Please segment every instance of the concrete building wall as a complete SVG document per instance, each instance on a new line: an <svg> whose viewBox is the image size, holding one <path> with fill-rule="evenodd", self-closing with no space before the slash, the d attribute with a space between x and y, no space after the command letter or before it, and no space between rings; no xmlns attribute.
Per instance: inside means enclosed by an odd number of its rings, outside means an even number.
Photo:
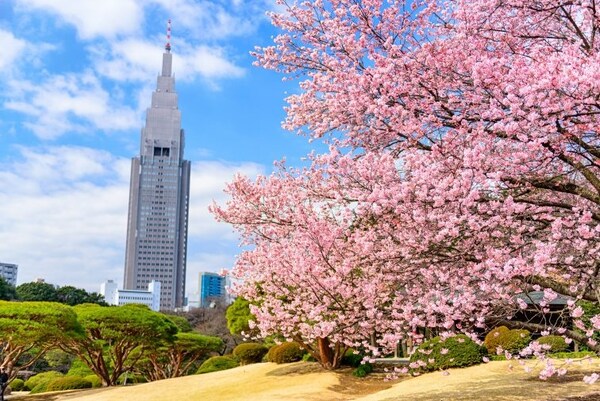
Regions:
<svg viewBox="0 0 600 401"><path fill-rule="evenodd" d="M0 262L0 276L4 278L8 283L14 286L16 286L18 270L18 265L14 264Z"/></svg>

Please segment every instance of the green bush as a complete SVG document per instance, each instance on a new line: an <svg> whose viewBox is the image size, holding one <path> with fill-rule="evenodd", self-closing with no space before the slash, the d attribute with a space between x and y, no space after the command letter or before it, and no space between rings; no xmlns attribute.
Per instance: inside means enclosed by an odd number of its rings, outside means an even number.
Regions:
<svg viewBox="0 0 600 401"><path fill-rule="evenodd" d="M307 353L303 355L302 360L302 361L307 362L316 362L316 360L311 354L307 352Z"/></svg>
<svg viewBox="0 0 600 401"><path fill-rule="evenodd" d="M510 353L514 353L518 352L527 346L531 340L531 335L528 330L514 329L503 333L500 336L500 340L502 348Z"/></svg>
<svg viewBox="0 0 600 401"><path fill-rule="evenodd" d="M16 378L12 380L9 385L13 391L22 391L24 387L24 381L21 379Z"/></svg>
<svg viewBox="0 0 600 401"><path fill-rule="evenodd" d="M83 379L88 381L92 384L92 388L97 388L102 387L102 382L100 378L96 375L94 374L92 375L88 375L84 377L83 378Z"/></svg>
<svg viewBox="0 0 600 401"><path fill-rule="evenodd" d="M232 357L226 356L215 356L208 359L202 363L197 372L197 374L209 373L212 372L230 369L239 366L237 360Z"/></svg>
<svg viewBox="0 0 600 401"><path fill-rule="evenodd" d="M360 378L364 377L373 372L373 366L369 363L365 363L360 365L351 373L356 377L360 377Z"/></svg>
<svg viewBox="0 0 600 401"><path fill-rule="evenodd" d="M77 359L74 359L69 370L66 375L69 376L76 376L83 377L94 374L94 373L81 359L75 358Z"/></svg>
<svg viewBox="0 0 600 401"><path fill-rule="evenodd" d="M419 363L422 370L428 371L458 367L465 367L481 363L483 358L487 353L486 348L477 344L466 335L458 335L443 340L439 337L435 337L421 344L413 354L410 359L411 364L415 363Z"/></svg>
<svg viewBox="0 0 600 401"><path fill-rule="evenodd" d="M121 374L117 380L117 384L122 385L138 384L147 382L147 380L144 376L135 374L130 372L126 372L122 374Z"/></svg>
<svg viewBox="0 0 600 401"><path fill-rule="evenodd" d="M24 383L24 387L34 393L34 389L39 386L39 390L35 392L41 392L45 391L45 385L50 381L63 376L64 375L60 373L55 371L50 371L44 372L31 377Z"/></svg>
<svg viewBox="0 0 600 401"><path fill-rule="evenodd" d="M306 352L306 350L300 346L297 342L286 342L279 345L272 347L267 354L267 360L270 362L274 362L279 364L284 363L289 363L298 361L302 360L303 357Z"/></svg>
<svg viewBox="0 0 600 401"><path fill-rule="evenodd" d="M598 356L595 352L591 351L581 351L577 352L560 352L554 353L551 355L549 355L553 358L560 359L579 359L589 357L595 358Z"/></svg>
<svg viewBox="0 0 600 401"><path fill-rule="evenodd" d="M568 351L569 347L565 340L562 336L554 335L549 335L547 336L543 336L537 339L538 343L542 345L549 345L551 348L547 351L551 353L564 352Z"/></svg>
<svg viewBox="0 0 600 401"><path fill-rule="evenodd" d="M235 347L233 351L233 355L238 359L241 365L243 365L261 362L263 358L268 351L266 347L261 344L257 343L244 343Z"/></svg>
<svg viewBox="0 0 600 401"><path fill-rule="evenodd" d="M353 350L348 350L344 355L341 360L341 365L346 366L357 368L361 366L361 363L364 358L364 356L359 354L355 354Z"/></svg>
<svg viewBox="0 0 600 401"><path fill-rule="evenodd" d="M511 330L504 326L500 326L489 332L485 337L484 344L490 354L496 354L497 350L497 347L501 347L505 351L512 353L518 352L527 346L531 340L531 333L527 330L515 329Z"/></svg>
<svg viewBox="0 0 600 401"><path fill-rule="evenodd" d="M510 330L505 326L499 326L490 331L485 337L484 341L484 345L490 355L496 355L496 351L498 346L500 346L500 335Z"/></svg>
<svg viewBox="0 0 600 401"><path fill-rule="evenodd" d="M46 384L46 391L61 391L75 389L79 389L92 388L92 383L89 381L83 378L75 376L66 376L60 378L54 379L50 381Z"/></svg>

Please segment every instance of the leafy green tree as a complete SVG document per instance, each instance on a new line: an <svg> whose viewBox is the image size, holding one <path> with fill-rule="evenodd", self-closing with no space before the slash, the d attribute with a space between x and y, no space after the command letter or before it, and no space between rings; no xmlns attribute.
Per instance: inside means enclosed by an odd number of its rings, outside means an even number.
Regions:
<svg viewBox="0 0 600 401"><path fill-rule="evenodd" d="M228 307L226 311L227 327L232 334L252 334L248 321L257 319L250 311L250 302L242 297L237 297L233 303Z"/></svg>
<svg viewBox="0 0 600 401"><path fill-rule="evenodd" d="M13 300L17 298L16 291L15 287L6 281L4 277L0 277L0 300Z"/></svg>
<svg viewBox="0 0 600 401"><path fill-rule="evenodd" d="M18 299L22 301L39 301L56 302L58 301L57 290L56 286L48 283L42 282L28 282L20 285L16 287L16 291Z"/></svg>
<svg viewBox="0 0 600 401"><path fill-rule="evenodd" d="M223 346L223 342L219 337L208 336L192 332L181 332L176 335L175 341L166 344L155 350L148 350L137 366L137 371L143 375L149 381L171 378L183 376L196 370L200 362L211 354L219 352Z"/></svg>
<svg viewBox="0 0 600 401"><path fill-rule="evenodd" d="M131 371L142 355L175 340L177 329L176 325L164 315L153 311L142 305L126 305L118 307L107 307L90 304L84 304L73 307L78 319L84 330L84 334L71 338L60 345L63 350L73 353L89 366L92 371L101 379L103 386L111 386L116 384L118 379L123 373Z"/></svg>
<svg viewBox="0 0 600 401"><path fill-rule="evenodd" d="M15 377L18 370L26 369L36 363L51 348L57 344L64 343L74 337L82 335L83 331L77 320L77 316L69 306L56 303L44 302L16 302L0 301L0 366L4 368L11 379Z"/></svg>
<svg viewBox="0 0 600 401"><path fill-rule="evenodd" d="M85 290L71 286L64 286L57 289L56 293L58 302L59 302L73 306L85 303L92 303L104 305L105 303L103 298L100 294L96 293L89 293Z"/></svg>
<svg viewBox="0 0 600 401"><path fill-rule="evenodd" d="M180 333L181 332L190 332L192 331L192 327L188 320L185 317L177 315L168 314L167 316L178 328Z"/></svg>

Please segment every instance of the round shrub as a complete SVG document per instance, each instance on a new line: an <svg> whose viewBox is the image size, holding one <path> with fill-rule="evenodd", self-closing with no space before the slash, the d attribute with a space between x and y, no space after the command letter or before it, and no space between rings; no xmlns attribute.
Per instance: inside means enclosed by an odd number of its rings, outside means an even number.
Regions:
<svg viewBox="0 0 600 401"><path fill-rule="evenodd" d="M238 362L234 358L226 356L215 356L208 359L202 363L197 372L197 374L209 373L212 372L230 369L239 366Z"/></svg>
<svg viewBox="0 0 600 401"><path fill-rule="evenodd" d="M88 375L82 378L85 380L86 380L92 384L92 388L98 388L102 386L102 382L100 378L96 375L94 374L92 375Z"/></svg>
<svg viewBox="0 0 600 401"><path fill-rule="evenodd" d="M36 387L39 387L36 392L41 392L45 391L45 385L50 381L63 376L64 375L60 373L55 371L50 371L46 372L40 373L29 378L24 384L24 388L31 390L33 394Z"/></svg>
<svg viewBox="0 0 600 401"><path fill-rule="evenodd" d="M494 355L496 354L497 347L500 345L500 335L510 330L505 326L499 326L490 331L485 337L484 341L484 345L486 348L489 354Z"/></svg>
<svg viewBox="0 0 600 401"><path fill-rule="evenodd" d="M368 363L365 363L360 365L351 373L356 377L360 378L364 377L373 372L373 368L372 364Z"/></svg>
<svg viewBox="0 0 600 401"><path fill-rule="evenodd" d="M16 378L12 380L9 385L13 391L22 391L24 387L24 381L21 379Z"/></svg>
<svg viewBox="0 0 600 401"><path fill-rule="evenodd" d="M257 343L244 343L235 347L233 351L233 355L238 359L241 365L243 365L261 362L268 350L266 347L261 344Z"/></svg>
<svg viewBox="0 0 600 401"><path fill-rule="evenodd" d="M531 340L531 333L527 330L515 329L511 330L503 326L501 326L496 328L486 335L484 342L484 344L490 354L497 354L497 348L500 347L505 351L512 353L518 352L527 346Z"/></svg>
<svg viewBox="0 0 600 401"><path fill-rule="evenodd" d="M568 351L569 347L565 340L562 336L554 335L549 335L547 336L543 336L537 339L539 344L544 345L549 345L550 349L547 351L551 353L564 352Z"/></svg>
<svg viewBox="0 0 600 401"><path fill-rule="evenodd" d="M416 351L412 354L410 359L411 365L416 366L422 370L427 371L460 367L465 367L481 363L483 358L487 353L486 348L477 344L466 335L457 335L443 340L439 337L433 338L420 345Z"/></svg>
<svg viewBox="0 0 600 401"><path fill-rule="evenodd" d="M270 362L279 363L277 364L295 362L301 360L306 352L297 342L286 342L279 345L272 347L267 354L267 360Z"/></svg>
<svg viewBox="0 0 600 401"><path fill-rule="evenodd" d="M355 354L353 350L348 350L344 355L341 360L341 365L346 366L357 368L362 365L361 364L361 363L364 358L364 356L359 354Z"/></svg>
<svg viewBox="0 0 600 401"><path fill-rule="evenodd" d="M500 345L502 349L512 353L518 352L527 346L531 340L531 335L528 330L514 329L500 334Z"/></svg>
<svg viewBox="0 0 600 401"><path fill-rule="evenodd" d="M66 375L69 376L76 376L83 377L94 374L92 370L80 359L76 358L77 359L74 359L69 370Z"/></svg>
<svg viewBox="0 0 600 401"><path fill-rule="evenodd" d="M53 379L47 383L45 391L61 391L75 389L79 389L92 388L92 383L89 381L83 378L75 376L66 376L61 378Z"/></svg>

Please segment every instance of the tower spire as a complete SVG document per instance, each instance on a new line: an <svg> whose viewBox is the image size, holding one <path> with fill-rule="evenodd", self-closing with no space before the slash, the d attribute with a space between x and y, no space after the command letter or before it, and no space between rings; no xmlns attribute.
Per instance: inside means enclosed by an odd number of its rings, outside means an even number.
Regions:
<svg viewBox="0 0 600 401"><path fill-rule="evenodd" d="M166 39L165 50L170 53L171 49L171 43L170 45L171 37L171 19L168 19L167 26Z"/></svg>

